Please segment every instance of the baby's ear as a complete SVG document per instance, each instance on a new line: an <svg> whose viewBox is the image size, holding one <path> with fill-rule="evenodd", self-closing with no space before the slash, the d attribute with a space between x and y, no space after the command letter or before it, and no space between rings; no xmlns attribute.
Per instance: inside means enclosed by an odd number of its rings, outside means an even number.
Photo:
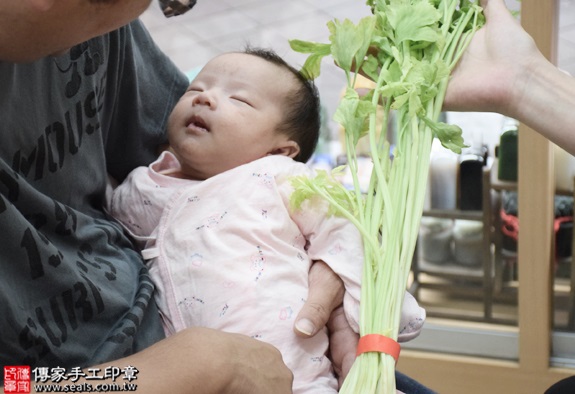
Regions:
<svg viewBox="0 0 575 394"><path fill-rule="evenodd" d="M300 150L299 144L297 142L290 140L283 142L277 147L268 153L268 155L283 155L291 158L295 158L299 154Z"/></svg>

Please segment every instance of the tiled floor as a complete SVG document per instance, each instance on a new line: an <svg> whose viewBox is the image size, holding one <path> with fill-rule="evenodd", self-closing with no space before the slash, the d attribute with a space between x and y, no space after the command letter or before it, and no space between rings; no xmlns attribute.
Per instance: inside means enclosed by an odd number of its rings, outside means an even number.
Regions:
<svg viewBox="0 0 575 394"><path fill-rule="evenodd" d="M166 19L160 11L157 2L153 1L149 9L142 15L142 19L159 45L183 71L189 71L201 66L214 56L226 51L242 49L246 44L273 48L291 64L297 67L304 63L305 56L292 51L288 43L288 39L298 39L327 42L329 33L325 23L334 18L342 19L348 18L356 22L369 11L363 0L198 0L197 5L187 15ZM575 76L575 0L560 0L559 66ZM345 83L343 72L328 61L324 61L321 75L316 82L320 91L321 97L330 120L338 102L340 94ZM517 0L506 0L511 9L518 9ZM331 121L329 125L333 134L337 133L337 126Z"/></svg>

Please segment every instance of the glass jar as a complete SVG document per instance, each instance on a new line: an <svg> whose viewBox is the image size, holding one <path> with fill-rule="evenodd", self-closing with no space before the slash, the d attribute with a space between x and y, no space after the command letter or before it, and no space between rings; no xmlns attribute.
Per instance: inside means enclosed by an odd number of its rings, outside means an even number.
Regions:
<svg viewBox="0 0 575 394"><path fill-rule="evenodd" d="M479 221L458 219L460 220L455 220L453 231L453 251L455 262L461 265L473 267L481 265L483 253L483 223Z"/></svg>
<svg viewBox="0 0 575 394"><path fill-rule="evenodd" d="M427 262L437 264L443 264L451 261L452 259L451 245L452 241L453 219L446 219L430 217L423 217L421 220L420 239L421 251L421 258Z"/></svg>

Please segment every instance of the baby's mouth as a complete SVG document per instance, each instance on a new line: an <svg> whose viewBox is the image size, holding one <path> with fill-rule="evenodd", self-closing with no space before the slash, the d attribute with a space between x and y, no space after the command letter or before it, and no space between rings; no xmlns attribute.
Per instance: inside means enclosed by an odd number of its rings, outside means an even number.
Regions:
<svg viewBox="0 0 575 394"><path fill-rule="evenodd" d="M199 130L201 131L208 132L210 131L205 121L200 117L196 115L195 115L191 117L187 123L187 127L193 129Z"/></svg>

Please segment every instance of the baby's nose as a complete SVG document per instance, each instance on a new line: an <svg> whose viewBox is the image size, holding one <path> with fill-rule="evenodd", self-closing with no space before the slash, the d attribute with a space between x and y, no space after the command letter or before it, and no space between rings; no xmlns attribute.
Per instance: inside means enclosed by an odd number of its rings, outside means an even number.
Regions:
<svg viewBox="0 0 575 394"><path fill-rule="evenodd" d="M193 104L196 105L205 105L209 107L215 107L215 100L212 95L206 92L201 92L195 96L193 100Z"/></svg>

